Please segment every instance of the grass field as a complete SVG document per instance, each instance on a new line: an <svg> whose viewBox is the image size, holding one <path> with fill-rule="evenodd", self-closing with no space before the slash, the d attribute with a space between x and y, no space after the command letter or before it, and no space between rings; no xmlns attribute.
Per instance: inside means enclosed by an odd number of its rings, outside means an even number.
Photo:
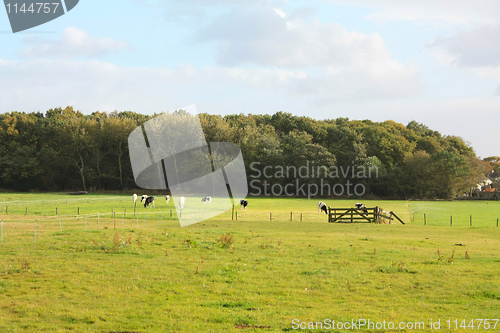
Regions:
<svg viewBox="0 0 500 333"><path fill-rule="evenodd" d="M105 195L70 196L61 194L4 194L9 213L3 215L2 243L0 247L0 332L46 331L111 332L295 332L296 323L319 322L328 319L345 322L362 319L396 324L423 325L416 331L431 331L429 322L441 320L441 331L476 331L479 321L474 321L475 329L459 327L465 319L468 326L472 319L499 319L500 297L500 228L496 228L496 218L500 216L500 202L439 202L363 201L368 206L379 206L388 211L394 211L409 224L328 224L325 215L318 215L316 201L300 199L250 198L247 211L242 213L237 206L238 221L232 220L230 211L208 221L181 228L170 211L174 206L158 199L154 210L138 207L134 216L131 196ZM330 206L351 208L355 201L324 200ZM305 332L344 332L324 325L323 329L298 330ZM187 200L187 208L196 209L198 200ZM379 330L363 327L362 331L411 331L407 330ZM494 321L489 321L491 331L500 331L500 323L493 330ZM423 213L427 218L427 226L423 226ZM470 215L473 215L473 227L469 227ZM448 226L453 214L453 227ZM55 211L62 215L60 223ZM448 330L448 318L453 329Z"/></svg>

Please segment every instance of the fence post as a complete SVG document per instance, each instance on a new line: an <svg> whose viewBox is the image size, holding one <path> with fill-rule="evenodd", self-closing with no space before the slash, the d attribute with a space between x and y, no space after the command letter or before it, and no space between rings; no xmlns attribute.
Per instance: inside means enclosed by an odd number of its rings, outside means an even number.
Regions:
<svg viewBox="0 0 500 333"><path fill-rule="evenodd" d="M426 214L424 214L424 225L427 225Z"/></svg>
<svg viewBox="0 0 500 333"><path fill-rule="evenodd" d="M78 206L78 211L77 215L80 215L80 208Z"/></svg>
<svg viewBox="0 0 500 333"><path fill-rule="evenodd" d="M232 210L232 220L234 220L234 211L235 213L234 209L234 205L233 203Z"/></svg>
<svg viewBox="0 0 500 333"><path fill-rule="evenodd" d="M237 214L237 210L235 213L236 221L238 220Z"/></svg>
<svg viewBox="0 0 500 333"><path fill-rule="evenodd" d="M470 215L470 226L472 226L472 215Z"/></svg>
<svg viewBox="0 0 500 333"><path fill-rule="evenodd" d="M450 226L452 226L453 222L453 218L454 217L450 216Z"/></svg>
<svg viewBox="0 0 500 333"><path fill-rule="evenodd" d="M497 218L497 228L499 225L499 218Z"/></svg>
<svg viewBox="0 0 500 333"><path fill-rule="evenodd" d="M58 208L56 206L56 215L58 215Z"/></svg>
<svg viewBox="0 0 500 333"><path fill-rule="evenodd" d="M3 198L3 214L5 214L5 206L6 208L5 203L5 198Z"/></svg>
<svg viewBox="0 0 500 333"><path fill-rule="evenodd" d="M303 217L303 213L301 213L300 216L300 222L302 222Z"/></svg>
<svg viewBox="0 0 500 333"><path fill-rule="evenodd" d="M116 230L116 215L113 211L114 225L114 230Z"/></svg>
<svg viewBox="0 0 500 333"><path fill-rule="evenodd" d="M170 218L172 218L173 212L172 214L172 209L170 209ZM233 204L233 208L234 210L234 206Z"/></svg>
<svg viewBox="0 0 500 333"><path fill-rule="evenodd" d="M293 212L291 212L290 215L290 221L293 221Z"/></svg>
<svg viewBox="0 0 500 333"><path fill-rule="evenodd" d="M62 233L62 229L61 216L59 215L60 228L60 232Z"/></svg>
<svg viewBox="0 0 500 333"><path fill-rule="evenodd" d="M270 213L270 221L272 221L272 213Z"/></svg>
<svg viewBox="0 0 500 333"><path fill-rule="evenodd" d="M28 207L26 207L25 215L29 214L28 213Z"/></svg>

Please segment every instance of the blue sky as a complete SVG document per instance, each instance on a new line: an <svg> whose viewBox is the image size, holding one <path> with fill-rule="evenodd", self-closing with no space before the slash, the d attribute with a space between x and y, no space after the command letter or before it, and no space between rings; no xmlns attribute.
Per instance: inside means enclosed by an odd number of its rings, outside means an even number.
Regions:
<svg viewBox="0 0 500 333"><path fill-rule="evenodd" d="M222 115L236 113L271 114L280 110L317 119L344 117L380 121L391 119L405 124L414 119L446 135L458 135L471 144L480 156L500 155L499 133L500 113L500 1L424 0L419 1L363 0L272 1L264 0L205 0L165 1L141 0L102 1L82 0L74 9L56 20L20 33L12 34L6 12L0 9L0 111L45 111L50 108L71 105L82 112L128 110L151 114L196 104L198 111Z"/></svg>

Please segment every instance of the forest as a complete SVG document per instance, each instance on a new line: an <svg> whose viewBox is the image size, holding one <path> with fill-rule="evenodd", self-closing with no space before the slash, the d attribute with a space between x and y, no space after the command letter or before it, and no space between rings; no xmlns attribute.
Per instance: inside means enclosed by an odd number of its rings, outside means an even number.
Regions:
<svg viewBox="0 0 500 333"><path fill-rule="evenodd" d="M199 115L207 142L231 142L240 146L245 162L247 175L256 187L264 186L264 181L282 185L291 182L294 175L273 174L266 177L261 172L267 165L275 171L277 166L299 167L308 165L343 168L351 166L371 168L378 171L375 176L356 179L366 187L365 195L381 198L406 199L447 199L462 195L475 188L498 163L498 158L490 157L480 161L472 148L458 136L444 136L422 124L412 121L406 125L389 120L381 122L343 118L320 120L297 116L281 111L271 115L237 114L225 116L205 114ZM41 112L26 113L16 111L0 114L0 189L16 191L70 191L95 189L99 191L124 191L137 189L134 179L128 149L128 136L137 127L157 115L145 115L129 111L105 113L96 111L87 116L69 106ZM340 173L337 178L306 177L305 183L343 183L354 177L351 173Z"/></svg>

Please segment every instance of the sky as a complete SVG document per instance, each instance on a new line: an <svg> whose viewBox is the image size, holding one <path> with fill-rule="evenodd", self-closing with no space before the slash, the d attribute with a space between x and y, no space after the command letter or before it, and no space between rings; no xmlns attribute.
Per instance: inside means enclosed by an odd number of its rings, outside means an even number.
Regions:
<svg viewBox="0 0 500 333"><path fill-rule="evenodd" d="M50 22L16 34L12 33L6 11L0 10L0 113L15 111L34 112L70 105L86 114L96 111L131 111L147 114L164 112L195 104L198 112L213 114L271 114L282 111L319 120L342 117L377 121L394 120L405 125L414 120L446 135L461 136L481 157L500 156L500 0L430 0L408 1L374 0L275 0L157 0L81 0L73 10Z"/></svg>

